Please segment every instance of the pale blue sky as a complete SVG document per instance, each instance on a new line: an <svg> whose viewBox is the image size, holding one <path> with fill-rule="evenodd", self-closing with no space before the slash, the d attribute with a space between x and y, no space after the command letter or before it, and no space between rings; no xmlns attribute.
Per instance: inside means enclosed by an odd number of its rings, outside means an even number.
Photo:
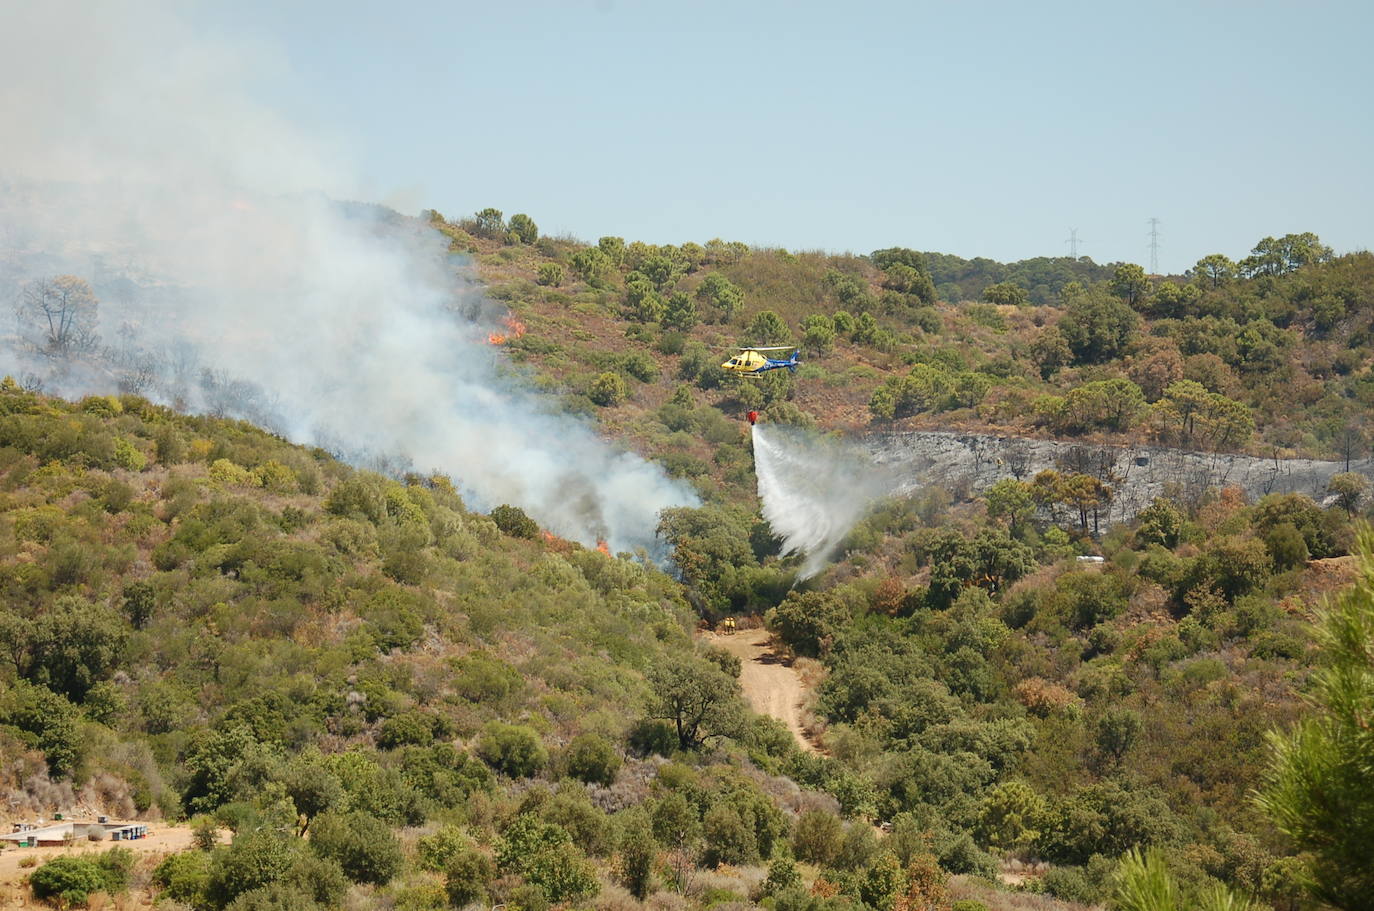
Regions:
<svg viewBox="0 0 1374 911"><path fill-rule="evenodd" d="M241 1L202 6L192 17L198 29L276 51L285 66L255 89L259 97L324 136L356 167L373 196L412 211L431 206L454 218L488 205L533 216L543 230L593 240L604 233L661 243L721 237L753 244L861 252L896 245L1004 260L1066 253L1070 227L1079 229L1081 255L1148 264L1148 217L1161 219L1160 265L1178 272L1211 251L1241 257L1263 235L1313 230L1339 251L1374 247L1373 3L1139 3L631 2L627 0L414 3Z"/></svg>

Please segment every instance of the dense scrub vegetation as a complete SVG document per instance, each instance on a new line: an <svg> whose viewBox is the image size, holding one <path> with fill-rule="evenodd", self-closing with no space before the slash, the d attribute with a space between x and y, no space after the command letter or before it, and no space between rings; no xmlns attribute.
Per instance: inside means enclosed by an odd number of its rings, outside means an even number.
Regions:
<svg viewBox="0 0 1374 911"><path fill-rule="evenodd" d="M708 618L760 612L791 651L824 667L814 715L832 755L824 772L785 771L836 796L843 813L920 831L946 870L989 873L993 855L1039 857L1057 864L1041 885L1064 898L1103 899L1112 889L1108 872L1127 848L1156 845L1190 896L1217 880L1283 907L1298 901L1298 867L1249 796L1266 759L1265 732L1300 716L1302 683L1313 658L1305 621L1323 596L1348 580L1355 518L1365 512L1368 483L1359 473L1337 476L1323 505L1296 494L1247 503L1234 491L1178 491L1149 508L1132 527L1099 532L1091 518L1112 490L1072 465L1034 478L1009 478L976 499L938 492L883 509L851 534L843 563L800 589L753 512L747 441L720 419L758 408L770 420L831 427L912 422L1196 448L1353 459L1368 457L1364 380L1373 354L1366 329L1374 285L1374 258L1362 253L1336 257L1310 233L1263 239L1240 261L1211 254L1183 276L1148 277L1137 265L1098 266L1086 260L1034 260L1008 266L893 248L862 257L751 249L718 241L659 248L608 237L589 247L564 239L493 248L454 233L456 247L473 251L497 293L532 328L512 353L576 401L583 363L621 373L627 395L593 412L608 430L629 436L700 487L709 505L664 516L692 606ZM723 376L711 345L799 343L807 366L794 378L778 371L752 383ZM557 287L524 284L519 276L540 259L570 266ZM1105 555L1102 566L1076 561L1082 552Z"/></svg>
<svg viewBox="0 0 1374 911"><path fill-rule="evenodd" d="M0 389L0 461L3 495L0 734L9 763L2 772L16 802L38 812L82 802L122 815L206 816L238 832L231 846L167 861L157 878L174 897L200 907L223 907L263 888L253 901L334 906L349 882L425 890L392 831L430 832L428 868L442 874L477 848L522 831L553 854L513 850L484 880L472 872L468 887L515 889L496 874L515 876L551 901L596 890L588 859L612 852L620 824L607 812L648 806L662 762L642 758L673 747L666 725L678 719L657 697L673 686L707 681L714 694L690 746L730 733L753 744L730 671L692 654L689 616L676 582L652 567L523 531L518 508L496 510L505 523L468 511L445 477L390 479L345 467L323 452L296 448L245 424L179 415L134 396L89 398L74 405L29 393L8 380ZM681 768L703 815L727 793L752 795L780 828L780 814L755 778L709 762L700 771ZM34 885L55 895L102 888L84 867L65 877L46 867Z"/></svg>
<svg viewBox="0 0 1374 911"><path fill-rule="evenodd" d="M537 368L538 381L564 395L569 407L595 415L609 432L627 435L683 477L747 489L738 440L719 419L757 409L773 420L838 428L954 427L1114 442L1148 441L1194 449L1250 452L1262 456L1362 459L1369 456L1370 365L1374 362L1374 254L1335 255L1312 233L1265 238L1239 260L1213 253L1180 276L1149 276L1136 264L1097 265L1085 258L1034 259L1008 265L894 247L862 256L752 248L716 239L703 244L652 245L606 236L593 245L544 237L529 243L478 229L477 218L451 225L435 213L431 222L452 237L453 248L474 254L494 296L508 304L529 331L507 342L512 356ZM762 382L725 375L717 366L736 344L797 344L805 364L794 378L777 371Z"/></svg>
<svg viewBox="0 0 1374 911"><path fill-rule="evenodd" d="M752 249L718 240L672 247L542 238L532 218L488 209L457 223L430 218L478 267L524 328L502 342L533 381L698 486L706 505L661 516L675 574L549 537L515 505L474 513L444 477L373 475L236 422L182 415L133 395L64 403L4 382L0 401L0 746L17 760L0 770L13 801L37 810L76 803L190 820L201 844L161 862L151 879L165 900L193 908L466 907L771 907L779 911L905 911L1013 906L994 883L1003 862L1049 863L1019 887L1064 902L1128 904L1132 888L1166 880L1183 907L1253 896L1278 909L1301 908L1309 869L1336 884L1324 899L1346 908L1363 881L1331 876L1349 857L1313 836L1310 792L1271 758L1266 733L1302 718L1309 679L1334 707L1278 753L1326 761L1366 735L1341 707L1341 673L1323 669L1307 624L1321 598L1352 580L1357 520L1369 512L1363 476L1339 474L1322 504L1297 494L1246 502L1235 490L1170 491L1126 527L1097 529L1091 515L1111 490L1074 468L1002 481L978 497L944 490L883 505L850 534L841 562L803 585L754 507L752 457L738 416L749 409L797 426L905 426L928 421L1114 440L1146 437L1184 446L1362 457L1374 258L1332 255L1310 234L1263 240L1244 261L1208 256L1187 276L1149 278L1138 267L1059 259L1003 265L890 247L865 257ZM802 752L781 724L749 714L739 697L739 660L691 639L696 622L756 614L816 683L808 711L826 752ZM129 881L127 857L116 852L34 871L33 889L70 903ZM748 382L724 376L715 345L799 343L806 366ZM1340 768L1342 788L1367 794L1358 769ZM1251 794L1262 780L1279 832ZM1354 600L1344 628L1361 630L1367 615Z"/></svg>

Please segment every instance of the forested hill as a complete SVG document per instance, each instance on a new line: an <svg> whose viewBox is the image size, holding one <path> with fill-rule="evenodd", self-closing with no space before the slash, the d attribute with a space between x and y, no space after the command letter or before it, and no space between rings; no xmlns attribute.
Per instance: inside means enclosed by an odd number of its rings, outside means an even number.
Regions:
<svg viewBox="0 0 1374 911"><path fill-rule="evenodd" d="M1110 481L1068 466L1000 480L976 496L952 484L881 503L850 532L830 568L805 581L758 514L745 410L805 429L950 426L1264 453L1362 454L1364 404L1373 393L1374 256L1334 256L1310 234L1266 239L1240 261L1208 256L1187 277L1151 278L1136 266L971 267L899 247L859 256L760 250L721 241L670 247L543 238L530 217L487 210L457 222L429 217L511 312L491 340L554 407L578 413L695 486L703 506L665 510L658 527L675 573L548 536L515 505L473 512L445 476L373 475L240 422L182 414L133 394L59 401L6 378L0 397L0 785L17 813L81 810L185 819L201 845L139 869L120 850L36 868L32 886L69 903L132 884L190 909L459 908L837 911L1075 909L1173 881L1185 907L1244 908L1247 897L1295 911L1314 884L1351 908L1374 887L1355 858L1374 836L1330 818L1329 782L1353 819L1374 819L1374 791L1338 761L1343 736L1359 741L1366 695L1339 689L1366 653L1341 649L1374 613L1369 577L1344 602L1347 620L1315 638L1308 623L1324 600L1357 578L1357 524L1371 515L1367 482L1340 472L1322 496L1168 489L1128 525L1097 531L1089 516L1112 495ZM764 623L809 690L802 716L823 753L801 752L785 727L743 709L737 658L698 643L692 629L729 617ZM800 344L804 367L747 381L724 376L720 348L742 342ZM1269 732L1320 715L1282 754L1268 747ZM987 278L980 300L945 300L940 287ZM1314 792L1293 769L1324 761ZM81 352L33 351L58 366Z"/></svg>
<svg viewBox="0 0 1374 911"><path fill-rule="evenodd" d="M197 908L369 907L438 908L485 900L536 911L550 903L735 902L854 911L889 911L901 897L979 896L992 909L1016 898L992 887L1000 856L1054 861L1032 887L1084 902L1108 893L1117 855L1135 845L1161 846L1192 885L1224 882L1278 899L1292 894L1291 862L1247 796L1263 761L1263 731L1300 710L1293 684L1311 660L1296 613L1331 582L1301 570L1303 555L1341 553L1350 541L1347 514L1288 497L1251 510L1225 498L1188 517L1163 503L1114 544L1109 568L1075 568L1067 535L1036 523L1024 504L988 496L988 525L928 498L888 508L861 531L849 561L817 586L785 596L788 570L767 555L766 537L713 508L680 511L664 522L687 572L687 589L655 569L546 536L515 507L471 513L443 477L386 478L353 469L239 422L177 414L133 395L60 402L5 381L0 387L0 576L5 664L0 689L1 782L15 811L159 815L232 828L232 845L172 855L151 874L154 891ZM831 756L803 754L779 723L745 715L737 693L738 659L690 644L688 594L709 614L737 595L756 600L781 639L822 682L810 712ZM117 890L130 873L116 851L84 881ZM924 584L905 581L892 547L927 565Z"/></svg>
<svg viewBox="0 0 1374 911"><path fill-rule="evenodd" d="M179 855L156 874L166 895L194 907L219 908L260 886L276 897L240 907L338 907L351 880L383 891L361 902L408 899L411 907L447 906L445 874L457 862L475 865L447 878L448 895L545 902L592 896L621 831L647 826L648 798L686 790L701 812L750 800L761 831L782 837L785 795L735 752L755 748L765 768L787 756L791 742L772 725L743 718L728 659L693 657L690 615L678 584L656 569L547 536L515 507L498 507L490 516L469 512L445 477L388 478L350 469L322 451L298 448L244 423L178 414L135 396L92 397L73 404L27 392L8 379L0 387L0 755L0 790L17 819L77 812L193 819L237 831L232 848ZM694 770L643 757L687 749L726 729L740 746ZM715 688L680 738L661 695L675 685ZM758 858L753 835L736 861Z"/></svg>
<svg viewBox="0 0 1374 911"><path fill-rule="evenodd" d="M1138 265L1044 258L1004 264L892 247L863 256L753 248L722 240L659 247L607 235L594 244L542 236L527 215L508 224L497 209L451 223L434 213L432 223L451 237L452 249L471 254L492 295L507 303L520 328L503 340L512 357L533 366L541 383L564 396L565 406L591 414L612 434L627 435L681 476L745 481L717 416L741 419L748 410L762 410L770 420L835 429L959 428L1093 442L1152 443L1206 451L1239 451L1265 457L1364 458L1370 451L1369 409L1374 403L1374 254L1335 255L1312 233L1262 239L1248 255L1209 254L1183 276L1151 277ZM793 375L776 370L760 380L726 376L717 365L738 344L799 345L803 366Z"/></svg>
<svg viewBox="0 0 1374 911"><path fill-rule="evenodd" d="M457 222L431 217L513 312L503 344L536 382L697 486L707 505L664 516L691 602L708 620L755 612L820 680L813 726L847 772L827 784L845 812L924 830L943 868L988 873L987 854L1053 861L1054 868L1031 886L1088 903L1110 897L1117 860L1126 849L1154 850L1140 876L1176 877L1191 902L1217 901L1216 881L1281 908L1296 907L1302 861L1250 796L1268 763L1264 734L1303 715L1301 692L1319 659L1305 621L1325 598L1353 580L1355 523L1371 514L1367 480L1339 473L1320 497L1275 494L1249 501L1239 490L1168 490L1129 525L1095 536L1091 515L1112 497L1111 481L1066 464L1031 478L1007 477L976 497L952 483L883 505L850 533L838 564L800 588L757 515L744 412L816 431L955 427L1092 442L1156 443L1196 450L1359 459L1369 454L1368 406L1374 403L1374 255L1336 255L1311 233L1262 238L1249 253L1207 255L1184 276L1150 277L1139 266L1041 260L1001 267L893 247L862 256L756 249L722 240L657 247L607 235L594 244L540 236L532 219L488 210ZM717 366L732 344L798 344L803 367L748 380L725 375ZM1301 842L1334 890L1359 896L1363 880L1335 885L1341 855L1363 837L1357 827L1326 844L1318 833ZM1352 814L1374 798L1352 784Z"/></svg>

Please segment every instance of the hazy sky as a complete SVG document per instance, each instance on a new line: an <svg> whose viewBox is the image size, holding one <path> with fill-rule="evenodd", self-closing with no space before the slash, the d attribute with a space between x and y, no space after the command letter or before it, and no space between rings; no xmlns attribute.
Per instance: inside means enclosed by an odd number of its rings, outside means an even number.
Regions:
<svg viewBox="0 0 1374 911"><path fill-rule="evenodd" d="M894 245L1002 259L1066 254L1070 227L1079 229L1081 255L1149 264L1148 217L1160 218L1160 266L1176 272L1211 251L1241 257L1263 235L1313 230L1340 252L1374 246L1374 183L1371 179L1374 3L1207 3L634 2L627 0L406 3L239 0L186 7L195 30L249 49L265 61L254 93L330 143L363 177L359 192L411 212L430 206L453 218L489 205L532 215L543 230L593 240L604 233L661 243L722 237L754 244L863 252Z"/></svg>

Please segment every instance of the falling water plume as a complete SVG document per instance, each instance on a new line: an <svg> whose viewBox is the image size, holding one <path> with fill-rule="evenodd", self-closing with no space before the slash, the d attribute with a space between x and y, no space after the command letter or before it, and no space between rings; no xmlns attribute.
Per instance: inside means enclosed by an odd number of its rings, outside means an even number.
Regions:
<svg viewBox="0 0 1374 911"><path fill-rule="evenodd" d="M759 495L765 520L783 541L783 554L801 554L804 558L799 579L809 578L822 570L847 535L879 497L893 488L889 471L869 460L861 449L837 439L794 427L775 425L753 426L753 447Z"/></svg>

